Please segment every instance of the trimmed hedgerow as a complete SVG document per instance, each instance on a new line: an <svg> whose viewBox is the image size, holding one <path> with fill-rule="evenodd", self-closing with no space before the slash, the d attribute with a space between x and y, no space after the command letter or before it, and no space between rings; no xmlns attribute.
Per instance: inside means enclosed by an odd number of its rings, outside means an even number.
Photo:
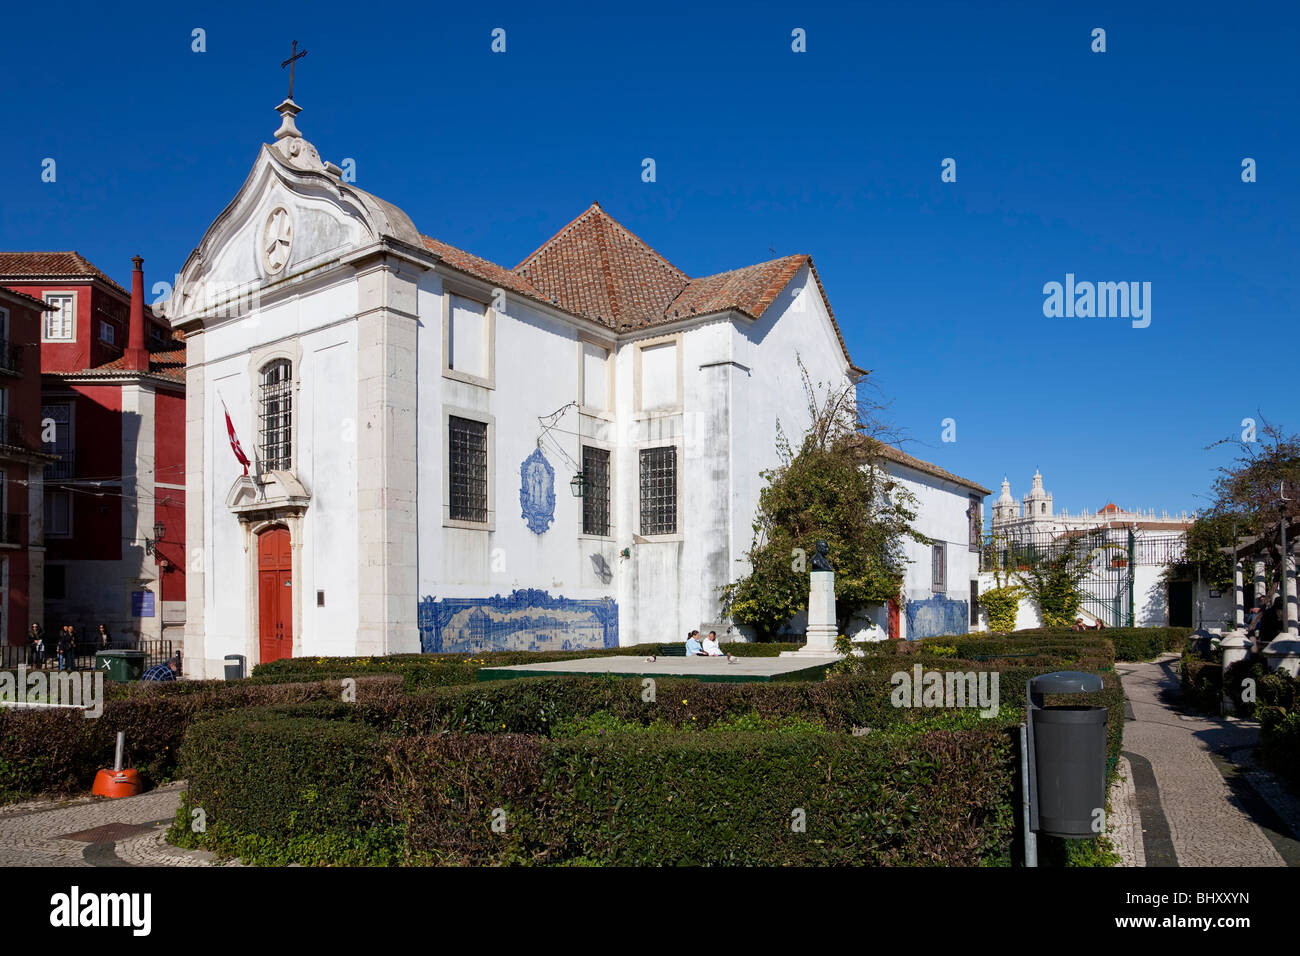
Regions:
<svg viewBox="0 0 1300 956"><path fill-rule="evenodd" d="M1150 660L1166 652L1182 652L1193 629L1184 627L1136 627L1132 628L1110 628L1092 631L1076 632L1067 629L1047 628L1019 630L1010 635L1015 638L1040 636L1050 638L1086 637L1109 640L1113 646L1115 661L1141 661Z"/></svg>
<svg viewBox="0 0 1300 956"><path fill-rule="evenodd" d="M341 699L341 687L338 681L261 686L218 682L172 682L118 686L111 695L106 687L103 715L89 719L76 712L0 709L0 802L10 802L42 794L62 794L88 791L98 770L112 764L117 731L125 731L130 765L139 771L146 787L174 778L180 747L189 724L199 716L235 709L316 700ZM357 679L357 700L365 706L401 698L401 680L390 676Z"/></svg>
<svg viewBox="0 0 1300 956"><path fill-rule="evenodd" d="M475 683L481 668L599 657L626 656L658 656L670 645L663 643L646 644L587 650L544 652L512 651L488 652L476 655L407 654L382 657L315 657L289 658L257 665L249 682L270 683L289 679L302 680L334 679L366 673L402 674L409 693L432 687ZM740 657L773 657L784 651L797 649L800 644L731 642L726 645L727 653Z"/></svg>
<svg viewBox="0 0 1300 956"><path fill-rule="evenodd" d="M210 820L238 820L242 832L261 837L285 839L301 835L362 832L374 822L363 806L379 782L381 759L380 732L362 721L350 719L356 711L347 704L321 701L284 709L262 708L227 713L196 722L187 733L180 763L195 805L201 807Z"/></svg>
<svg viewBox="0 0 1300 956"><path fill-rule="evenodd" d="M556 740L512 734L450 734L386 738L333 705L311 704L272 713L232 714L193 724L185 747L191 806L204 809L208 832L194 835L179 816L175 836L186 843L232 852L252 850L254 861L373 862L392 859L397 840L409 862L478 864L599 862L605 864L975 864L1007 861L1014 824L1015 752L1006 723L878 740L831 734L793 735L724 730L707 733L613 733L597 738ZM376 843L377 859L364 858L365 840Z"/></svg>
<svg viewBox="0 0 1300 956"><path fill-rule="evenodd" d="M935 649L954 648L958 657L979 662L1024 660L1031 664L1043 663L1078 670L1105 670L1113 667L1115 657L1113 645L1105 638L1066 632L1027 637L1017 635L1003 637L977 633L963 636L926 638L920 641L922 655L933 654Z"/></svg>
<svg viewBox="0 0 1300 956"><path fill-rule="evenodd" d="M545 818L551 854L560 858L585 857L622 865L738 864L743 865L977 865L1002 855L1013 831L1013 748L1008 734L996 727L982 731L936 732L897 742L838 736L789 737L745 733L605 738L595 742L551 741L545 747L541 791L550 794Z"/></svg>
<svg viewBox="0 0 1300 956"><path fill-rule="evenodd" d="M987 652L989 659L935 658L922 643L906 656L871 654L856 663L856 672L815 683L712 684L682 679L657 679L651 700L642 681L605 676L557 676L434 687L409 696L400 692L404 678L388 677L390 693L374 693L354 704L320 701L277 707L271 716L243 713L192 723L189 739L207 741L194 750L190 781L194 801L209 813L209 833L176 837L261 862L599 863L666 863L1009 862L1017 771L1008 728L1022 717L1025 683L1031 676L1091 657L1105 664L1111 645L1090 636L1048 642L975 636L951 648ZM257 745L245 749L261 761L246 768L266 778L245 805L217 790L216 777L198 768L212 747L226 748L222 777L238 776L241 733L268 733L287 725L289 741L323 719L350 725L310 759L323 780L372 758L371 775L331 812L348 822L314 839L295 816L287 827L286 808L301 803L302 767L280 772L278 751ZM981 721L973 712L892 706L893 675L919 664L926 671L997 671L1002 708L996 718ZM1049 699L1048 705L1086 703L1109 707L1108 750L1111 773L1120 750L1125 701L1116 675L1104 672L1102 693ZM797 808L828 829L804 844L779 828ZM277 808L271 820L249 828L244 818L264 806ZM940 744L961 740L973 761L965 766ZM1002 748L1002 764L982 762L988 747ZM493 811L500 811L505 830L492 829Z"/></svg>

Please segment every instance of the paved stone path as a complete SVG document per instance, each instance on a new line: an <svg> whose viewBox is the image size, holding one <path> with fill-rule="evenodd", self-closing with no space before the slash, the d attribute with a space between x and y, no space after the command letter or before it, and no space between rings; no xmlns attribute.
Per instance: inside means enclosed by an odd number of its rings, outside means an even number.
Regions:
<svg viewBox="0 0 1300 956"><path fill-rule="evenodd" d="M139 796L112 800L90 796L66 801L34 801L0 808L0 866L195 866L216 865L214 854L171 847L163 840L179 806L184 783L174 783Z"/></svg>
<svg viewBox="0 0 1300 956"><path fill-rule="evenodd" d="M1122 664L1116 667L1129 700L1119 781L1112 790L1109 834L1126 866L1300 866L1300 801L1271 775L1254 764L1251 752L1258 739L1258 723L1230 718L1214 718L1182 709L1178 678L1178 657L1169 654L1152 663Z"/></svg>

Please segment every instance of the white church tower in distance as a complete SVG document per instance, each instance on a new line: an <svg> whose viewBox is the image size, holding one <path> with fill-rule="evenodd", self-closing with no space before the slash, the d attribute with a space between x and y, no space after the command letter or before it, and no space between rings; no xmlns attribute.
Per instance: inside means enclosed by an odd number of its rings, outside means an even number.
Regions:
<svg viewBox="0 0 1300 956"><path fill-rule="evenodd" d="M187 583L186 674L217 678L226 655L242 654L250 665L289 656L585 648L681 639L691 628L730 630L719 609L718 588L742 573L764 469L776 465L776 434L801 435L808 423L799 361L815 382L837 387L859 379L810 255L795 255L693 279L593 204L511 269L421 234L402 209L356 187L298 131L298 105L287 98L273 144L263 145L245 182L187 259L165 313L187 344L187 533L192 559ZM245 473L228 432L226 413L250 465Z"/></svg>
<svg viewBox="0 0 1300 956"><path fill-rule="evenodd" d="M1142 532L1184 532L1190 527L1191 517L1185 512L1175 515L1140 509L1128 510L1109 503L1094 512L1085 510L1073 515L1066 510L1055 511L1052 493L1045 490L1041 473L1036 468L1030 491L1018 505L1012 496L1008 479L1004 476L1000 495L993 508L992 530L994 534L1009 537L1028 537L1035 534L1057 535L1072 531L1103 529L1130 529Z"/></svg>

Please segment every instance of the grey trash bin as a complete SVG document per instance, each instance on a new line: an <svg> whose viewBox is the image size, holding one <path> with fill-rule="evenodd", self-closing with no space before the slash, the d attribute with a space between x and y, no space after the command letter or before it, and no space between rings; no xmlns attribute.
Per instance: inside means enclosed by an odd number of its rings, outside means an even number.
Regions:
<svg viewBox="0 0 1300 956"><path fill-rule="evenodd" d="M224 658L225 680L238 680L244 678L245 674L245 664L246 658L242 655L226 655Z"/></svg>
<svg viewBox="0 0 1300 956"><path fill-rule="evenodd" d="M1044 707L1044 695L1095 692L1104 689L1100 675L1065 671L1040 675L1027 682L1028 703L1027 712L1031 765L1031 829L1042 834L1077 839L1099 836L1096 822L1102 819L1097 812L1106 806L1107 707L1083 706Z"/></svg>

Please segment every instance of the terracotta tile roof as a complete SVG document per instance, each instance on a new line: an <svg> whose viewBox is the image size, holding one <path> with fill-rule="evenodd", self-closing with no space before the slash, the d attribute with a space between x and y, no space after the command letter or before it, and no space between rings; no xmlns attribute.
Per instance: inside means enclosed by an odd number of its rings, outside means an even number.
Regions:
<svg viewBox="0 0 1300 956"><path fill-rule="evenodd" d="M22 305L42 311L48 311L53 308L41 299L0 286L0 297L10 301L15 304Z"/></svg>
<svg viewBox="0 0 1300 956"><path fill-rule="evenodd" d="M843 352L855 372L863 371L852 365L846 344L810 255L794 255L706 277L692 279L594 203L511 271L431 237L422 237L425 248L441 256L447 265L480 279L616 331L630 331L732 309L752 319L758 319L806 264L814 277Z"/></svg>
<svg viewBox="0 0 1300 956"><path fill-rule="evenodd" d="M873 439L863 438L864 454L866 447L872 447L876 453L889 460L937 478L951 482L980 493L984 496L992 494L991 490L969 480L956 475L930 462L920 459L892 446Z"/></svg>
<svg viewBox="0 0 1300 956"><path fill-rule="evenodd" d="M435 253L448 265L460 271L502 288L548 304L554 304L549 296L545 296L523 279L503 267L428 236L421 236L424 247Z"/></svg>
<svg viewBox="0 0 1300 956"><path fill-rule="evenodd" d="M100 279L127 297L130 293L76 251L57 252L0 252L0 281L34 278L71 278L90 277Z"/></svg>
<svg viewBox="0 0 1300 956"><path fill-rule="evenodd" d="M648 245L610 217L595 203L512 270L545 295L556 297L565 311L595 319L612 328L624 328L647 324L664 317L670 304L686 286L689 278Z"/></svg>
<svg viewBox="0 0 1300 956"><path fill-rule="evenodd" d="M185 379L186 352L184 345L177 339L173 338L151 346L149 357L149 375L184 385ZM110 361L88 369L47 374L79 378L90 377L112 378L124 375L138 374L126 368L124 355Z"/></svg>
<svg viewBox="0 0 1300 956"><path fill-rule="evenodd" d="M706 314L733 308L752 318L758 318L804 265L812 261L808 255L791 255L783 258L701 278L692 279L670 305L667 311L672 317L687 317L693 314Z"/></svg>

